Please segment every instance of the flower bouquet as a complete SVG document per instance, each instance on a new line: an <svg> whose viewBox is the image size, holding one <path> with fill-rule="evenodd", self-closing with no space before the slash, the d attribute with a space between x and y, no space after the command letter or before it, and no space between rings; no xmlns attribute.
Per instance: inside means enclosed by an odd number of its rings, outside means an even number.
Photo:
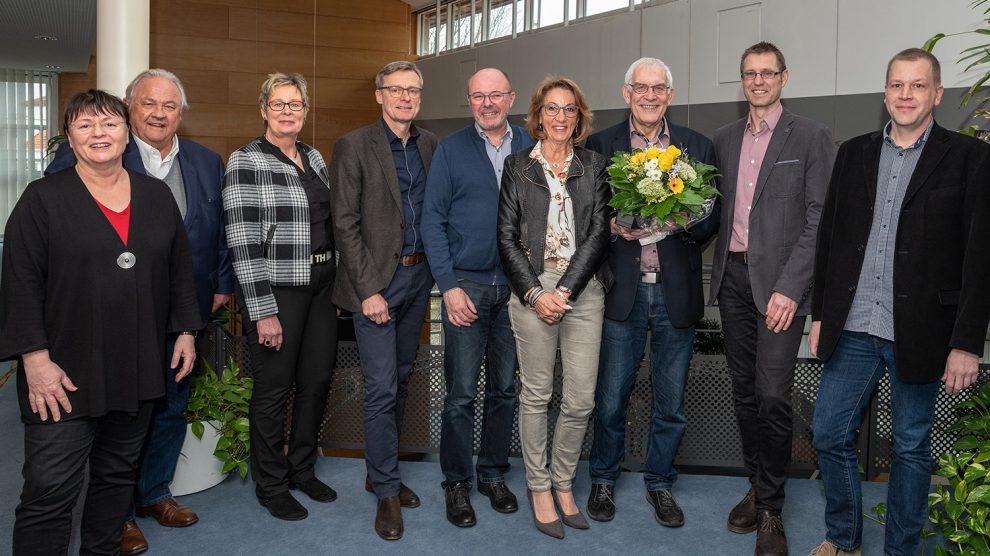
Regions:
<svg viewBox="0 0 990 556"><path fill-rule="evenodd" d="M617 152L608 168L609 180L615 193L609 204L620 212L617 218L617 224L629 228L645 229L653 233L639 241L644 245L658 241L670 234L670 229L676 226L686 229L703 220L712 212L718 191L710 182L717 175L715 167L690 158L674 145L664 149L653 147L646 149L634 149L631 153Z"/></svg>

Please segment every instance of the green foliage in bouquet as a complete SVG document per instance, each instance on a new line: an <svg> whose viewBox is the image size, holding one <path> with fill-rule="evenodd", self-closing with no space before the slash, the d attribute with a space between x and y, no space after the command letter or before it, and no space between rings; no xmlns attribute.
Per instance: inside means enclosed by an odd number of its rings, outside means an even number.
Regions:
<svg viewBox="0 0 990 556"><path fill-rule="evenodd" d="M203 372L191 379L191 393L185 414L195 436L201 439L204 433L208 421L219 422L219 439L213 455L224 463L222 472L227 473L236 469L243 479L247 474L250 443L249 430L249 405L253 389L253 379L242 374L236 362L230 357L227 365L218 376L206 361L202 361Z"/></svg>
<svg viewBox="0 0 990 556"><path fill-rule="evenodd" d="M684 227L694 218L711 210L711 201L718 193L711 181L717 175L715 167L689 158L675 146L665 148L635 149L630 153L618 152L612 159L612 164L608 167L609 179L615 193L609 205L625 214L647 218L654 217L660 225L669 219Z"/></svg>

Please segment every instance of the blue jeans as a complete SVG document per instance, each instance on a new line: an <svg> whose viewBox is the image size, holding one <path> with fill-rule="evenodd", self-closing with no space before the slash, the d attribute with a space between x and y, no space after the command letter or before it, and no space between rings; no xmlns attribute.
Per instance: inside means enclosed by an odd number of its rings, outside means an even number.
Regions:
<svg viewBox="0 0 990 556"><path fill-rule="evenodd" d="M675 328L668 317L662 284L639 283L631 312L625 321L604 320L596 395L596 415L593 446L590 455L589 468L593 484L614 484L620 473L620 464L624 457L627 407L632 387L643 357L648 328L652 329L651 348L651 378L653 399L644 474L647 490L670 489L678 476L673 463L686 427L683 404L685 387L692 353L695 327Z"/></svg>
<svg viewBox="0 0 990 556"><path fill-rule="evenodd" d="M441 429L440 462L444 477L443 487L472 479L472 452L475 410L474 404L482 362L485 362L485 388L481 443L476 468L478 480L482 482L501 482L509 468L509 455L516 396L514 377L516 365L516 346L509 318L508 303L511 293L507 285L487 285L461 280L459 284L471 300L477 312L477 320L467 327L454 326L449 322L446 305L441 310L445 342L444 359L446 393Z"/></svg>
<svg viewBox="0 0 990 556"><path fill-rule="evenodd" d="M887 497L887 518L884 553L893 556L911 556L917 552L921 530L927 521L927 502L932 468L930 438L939 381L923 384L908 384L899 379L894 357L894 343L864 333L844 331L831 357L824 365L813 420L814 446L817 450L826 499L826 515L827 539L840 548L850 550L860 546L862 534L862 506L860 480L854 436L861 423L863 412L886 369L890 378L893 444L891 471Z"/></svg>
<svg viewBox="0 0 990 556"><path fill-rule="evenodd" d="M132 519L134 507L141 507L155 504L172 496L169 486L174 474L187 429L187 424L184 414L190 395L190 381L188 377L176 384L175 379L177 369L169 368L175 339L170 338L166 345L166 395L154 401L152 417L142 452L131 513Z"/></svg>

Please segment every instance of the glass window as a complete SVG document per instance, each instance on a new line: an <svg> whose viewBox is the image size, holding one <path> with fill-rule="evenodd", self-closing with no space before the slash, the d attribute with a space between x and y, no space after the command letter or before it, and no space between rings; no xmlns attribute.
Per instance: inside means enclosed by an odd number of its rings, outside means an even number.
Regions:
<svg viewBox="0 0 990 556"><path fill-rule="evenodd" d="M491 0L490 4L489 27L488 40L511 35L513 31L512 26L513 0ZM516 32L520 34L523 30L524 12L524 0L516 0L517 12L517 21Z"/></svg>
<svg viewBox="0 0 990 556"><path fill-rule="evenodd" d="M438 32L438 40L437 53L443 52L448 49L448 10L449 6L442 6L439 19Z"/></svg>
<svg viewBox="0 0 990 556"><path fill-rule="evenodd" d="M479 43L482 39L482 28L483 4L482 0L474 0L475 7L472 26L472 12L471 8L472 0L460 0L452 5L453 15L452 22L453 20L452 48L456 48L471 45L472 27L474 34L474 44Z"/></svg>
<svg viewBox="0 0 990 556"><path fill-rule="evenodd" d="M50 161L47 156L47 144L50 137L54 137L57 128L56 117L52 108L52 98L57 98L57 74L24 70L14 70L0 69L0 236L5 226L10 212L21 194L29 183L42 177L43 169Z"/></svg>
<svg viewBox="0 0 990 556"><path fill-rule="evenodd" d="M434 9L420 14L419 22L420 40L420 55L426 55L435 54L436 36L436 10Z"/></svg>
<svg viewBox="0 0 990 556"><path fill-rule="evenodd" d="M629 0L586 0L586 4L585 15L587 16L625 8L628 9L629 5ZM641 3L643 0L637 0L637 3Z"/></svg>
<svg viewBox="0 0 990 556"><path fill-rule="evenodd" d="M564 0L532 0L532 26L534 29L562 23L564 19ZM572 0L571 4L575 4Z"/></svg>

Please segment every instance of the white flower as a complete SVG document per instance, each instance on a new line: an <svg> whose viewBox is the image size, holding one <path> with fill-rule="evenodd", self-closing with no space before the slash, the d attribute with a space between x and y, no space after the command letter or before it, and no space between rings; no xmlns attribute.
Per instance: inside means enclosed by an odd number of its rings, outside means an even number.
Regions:
<svg viewBox="0 0 990 556"><path fill-rule="evenodd" d="M679 160L675 164L671 171L671 173L679 177L685 182L692 182L697 178L697 174L693 167L683 160Z"/></svg>
<svg viewBox="0 0 990 556"><path fill-rule="evenodd" d="M637 184L636 189L639 193L647 197L657 197L665 191L661 182L648 178L642 180Z"/></svg>

